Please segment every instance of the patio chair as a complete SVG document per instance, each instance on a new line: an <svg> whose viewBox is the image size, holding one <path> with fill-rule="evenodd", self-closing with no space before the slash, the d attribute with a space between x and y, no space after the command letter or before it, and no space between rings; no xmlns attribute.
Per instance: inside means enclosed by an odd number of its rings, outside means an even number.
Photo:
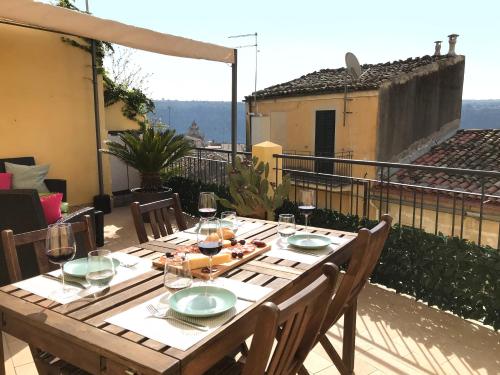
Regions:
<svg viewBox="0 0 500 375"><path fill-rule="evenodd" d="M16 234L47 228L47 224L37 191L33 189L17 189L13 190L0 190L0 231L7 229L11 230ZM103 232L102 213L96 210L92 207L84 207L70 214L64 215L60 222L77 222L82 221L85 215L91 216L92 225L91 232L96 234L96 242L98 246L102 245L103 239ZM31 251L19 251L19 260L24 278L35 276L38 272L36 265L35 254ZM3 253L3 248L0 240L0 286L8 284L7 270ZM82 257L86 256L86 251L80 250L85 248L79 235L77 238L77 257Z"/></svg>
<svg viewBox="0 0 500 375"><path fill-rule="evenodd" d="M319 335L319 342L341 374L354 374L354 368L357 302L358 295L366 284L377 264L390 230L392 221L392 217L386 214L382 216L382 220L371 230L364 228L360 230L353 244L353 253L347 269L329 307ZM327 332L344 315L344 329L342 358L336 351L328 338ZM302 367L301 374L307 374L306 369Z"/></svg>
<svg viewBox="0 0 500 375"><path fill-rule="evenodd" d="M23 277L18 257L18 252L26 252L29 246L35 254L36 260L40 274L48 272L56 268L55 265L49 263L45 254L45 243L47 228L43 229L19 234L14 234L12 230L2 230L1 237L10 283L21 281ZM80 369L60 359L45 351L30 345L30 349L39 374L87 374ZM91 218L87 214L82 221L71 224L76 238L81 238L87 252L95 249L95 243L92 238L91 231Z"/></svg>
<svg viewBox="0 0 500 375"><path fill-rule="evenodd" d="M323 266L323 276L295 295L278 305L270 302L264 303L260 308L255 331L249 351L244 361L236 361L230 358L224 358L204 375L227 374L260 375L297 374L308 354L316 342L318 334L323 322L329 304L324 302L331 300L339 271L333 263L328 263Z"/></svg>
<svg viewBox="0 0 500 375"><path fill-rule="evenodd" d="M131 205L132 214L137 235L140 243L149 242L144 219L147 218L149 222L153 236L156 239L173 233L173 229L169 217L169 211L173 211L178 230L181 231L187 229L187 225L183 215L178 193L174 193L172 198L162 200L149 203L141 204L138 202L133 202Z"/></svg>

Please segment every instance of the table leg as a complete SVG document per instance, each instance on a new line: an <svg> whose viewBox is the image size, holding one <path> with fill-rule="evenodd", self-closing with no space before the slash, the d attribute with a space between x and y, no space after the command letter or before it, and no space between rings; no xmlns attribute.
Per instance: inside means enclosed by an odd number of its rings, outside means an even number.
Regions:
<svg viewBox="0 0 500 375"><path fill-rule="evenodd" d="M1 330L0 331L0 375L4 375L6 374L5 363L6 358L5 357L5 352L3 342L3 334Z"/></svg>

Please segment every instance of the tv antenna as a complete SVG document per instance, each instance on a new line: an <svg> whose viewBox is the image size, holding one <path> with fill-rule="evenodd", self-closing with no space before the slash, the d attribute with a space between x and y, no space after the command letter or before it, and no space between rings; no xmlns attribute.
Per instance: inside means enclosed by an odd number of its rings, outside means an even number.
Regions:
<svg viewBox="0 0 500 375"><path fill-rule="evenodd" d="M251 117L253 115L258 115L256 95L257 89L258 64L258 34L256 31L255 33L235 35L230 36L227 38L243 38L254 37L254 44L241 45L234 48L239 49L253 47L255 48L255 64L254 85L254 97L255 111L254 113L250 113Z"/></svg>
<svg viewBox="0 0 500 375"><path fill-rule="evenodd" d="M364 72L363 73L358 60L356 56L352 52L347 52L345 56L347 75L351 77L351 82L358 82L359 80L369 69ZM344 107L343 126L346 127L346 115L353 113L348 111L347 110L347 102L353 99L347 97L348 89L347 79L346 78L344 89Z"/></svg>

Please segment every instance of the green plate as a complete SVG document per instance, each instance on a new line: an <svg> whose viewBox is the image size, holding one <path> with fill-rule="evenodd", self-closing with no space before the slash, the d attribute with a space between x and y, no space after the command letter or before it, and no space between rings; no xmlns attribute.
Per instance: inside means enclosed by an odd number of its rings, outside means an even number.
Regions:
<svg viewBox="0 0 500 375"><path fill-rule="evenodd" d="M64 273L74 277L85 278L87 271L87 258L80 258L67 262L64 266ZM120 261L116 259L112 258L114 265L115 269L120 265Z"/></svg>
<svg viewBox="0 0 500 375"><path fill-rule="evenodd" d="M170 308L174 311L180 314L192 317L208 317L221 314L229 310L235 306L237 298L235 294L226 289L214 286L197 286L181 290L175 293L170 297L169 302Z"/></svg>
<svg viewBox="0 0 500 375"><path fill-rule="evenodd" d="M315 234L307 234L296 234L288 237L288 243L293 246L306 249L317 249L325 247L331 244L332 240L328 237L323 235Z"/></svg>

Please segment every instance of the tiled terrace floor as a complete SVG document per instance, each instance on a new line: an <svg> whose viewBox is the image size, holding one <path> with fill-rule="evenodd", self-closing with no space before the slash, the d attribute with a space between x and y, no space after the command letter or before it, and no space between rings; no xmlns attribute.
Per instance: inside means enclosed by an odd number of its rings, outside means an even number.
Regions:
<svg viewBox="0 0 500 375"><path fill-rule="evenodd" d="M368 285L361 294L358 305L357 343L355 371L357 375L366 374L374 375L391 374L447 374L455 375L478 374L500 374L500 334L478 324L464 320L392 292L374 285ZM128 208L118 208L110 215L106 216L106 237L108 242L105 247L111 249L119 249L135 243L136 239ZM3 341L7 351L7 375L25 375L37 373L27 346L11 336L6 336ZM311 373L325 375L338 373L321 347L317 346L307 359L306 366ZM339 324L330 330L330 337L336 348L340 348L342 326Z"/></svg>

